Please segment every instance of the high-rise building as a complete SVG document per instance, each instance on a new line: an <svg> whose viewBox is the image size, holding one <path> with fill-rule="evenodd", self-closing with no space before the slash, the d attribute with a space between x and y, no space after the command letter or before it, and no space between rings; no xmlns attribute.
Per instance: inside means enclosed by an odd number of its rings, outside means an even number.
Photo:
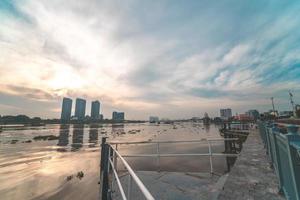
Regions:
<svg viewBox="0 0 300 200"><path fill-rule="evenodd" d="M158 123L159 121L159 117L155 116L150 116L149 118L149 122L152 123Z"/></svg>
<svg viewBox="0 0 300 200"><path fill-rule="evenodd" d="M99 117L100 120L104 120L104 118L103 114L100 114Z"/></svg>
<svg viewBox="0 0 300 200"><path fill-rule="evenodd" d="M79 120L83 120L85 116L86 102L86 100L79 98L76 99L75 112L75 117Z"/></svg>
<svg viewBox="0 0 300 200"><path fill-rule="evenodd" d="M251 118L251 119L256 120L259 118L259 112L256 110L250 110L245 113Z"/></svg>
<svg viewBox="0 0 300 200"><path fill-rule="evenodd" d="M98 101L93 101L91 104L91 118L94 119L100 119L100 102Z"/></svg>
<svg viewBox="0 0 300 200"><path fill-rule="evenodd" d="M232 117L232 112L231 108L227 108L225 109L220 109L220 115L221 119L226 120L227 120Z"/></svg>
<svg viewBox="0 0 300 200"><path fill-rule="evenodd" d="M72 99L68 98L65 98L64 96L62 104L61 119L63 121L69 121L71 117L72 103Z"/></svg>
<svg viewBox="0 0 300 200"><path fill-rule="evenodd" d="M116 112L115 110L112 114L112 119L113 121L117 121L120 122L120 121L124 121L125 117L125 116L124 112Z"/></svg>

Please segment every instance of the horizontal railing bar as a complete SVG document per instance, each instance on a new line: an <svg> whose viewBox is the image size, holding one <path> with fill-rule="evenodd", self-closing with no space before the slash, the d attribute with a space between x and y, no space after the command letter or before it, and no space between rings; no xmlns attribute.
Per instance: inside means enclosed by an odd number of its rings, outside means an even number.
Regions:
<svg viewBox="0 0 300 200"><path fill-rule="evenodd" d="M280 126L282 126L287 127L292 125L293 126L300 127L300 125L294 124L290 124L279 122L273 122L276 124Z"/></svg>
<svg viewBox="0 0 300 200"><path fill-rule="evenodd" d="M207 143L209 141L236 141L239 139L237 138L223 138L225 139L221 138L219 139L217 138L213 139L209 139L195 140L190 140L174 141L146 141L130 142L110 142L108 143L112 145L119 144L149 144L166 143L190 143L194 142L198 143L200 142Z"/></svg>
<svg viewBox="0 0 300 200"><path fill-rule="evenodd" d="M135 173L131 168L124 158L120 155L118 151L114 149L114 148L111 144L110 147L114 150L116 154L120 159L121 160L128 171L132 178L135 182L147 200L154 200L154 198L138 177Z"/></svg>
<svg viewBox="0 0 300 200"><path fill-rule="evenodd" d="M297 141L293 142L290 142L291 146L292 146L299 151L300 151L300 142L295 142Z"/></svg>
<svg viewBox="0 0 300 200"><path fill-rule="evenodd" d="M215 153L211 154L207 153L202 153L204 154L158 154L160 155L156 154L135 154L121 155L124 157L172 157L189 156L225 156L236 157L240 155L238 154L231 154Z"/></svg>
<svg viewBox="0 0 300 200"><path fill-rule="evenodd" d="M119 179L118 175L114 167L114 165L112 161L111 160L110 158L109 161L112 168L112 170L113 172L118 185L118 187L119 189L123 200L127 200L126 196L121 183Z"/></svg>

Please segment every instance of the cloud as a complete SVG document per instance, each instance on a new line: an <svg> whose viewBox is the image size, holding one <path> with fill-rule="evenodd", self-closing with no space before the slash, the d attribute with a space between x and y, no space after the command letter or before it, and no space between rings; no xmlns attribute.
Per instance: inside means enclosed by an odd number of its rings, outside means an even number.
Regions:
<svg viewBox="0 0 300 200"><path fill-rule="evenodd" d="M2 89L2 91L4 91L9 94L15 95L22 94L22 96L26 97L30 99L38 100L43 101L52 100L56 97L51 93L47 92L40 89L23 87L22 86L6 85L0 85ZM5 91L4 89L5 87Z"/></svg>
<svg viewBox="0 0 300 200"><path fill-rule="evenodd" d="M35 102L52 106L47 116L57 117L57 109L63 96L83 97L89 100L99 99L103 104L105 115L110 116L111 109L121 109L127 111L130 118L146 118L149 113L165 115L176 118L183 114L187 116L196 115L195 111L216 113L216 103L222 107L234 106L238 110L247 104L264 108L269 95L278 95L283 100L285 90L299 91L300 51L298 47L300 43L299 17L300 3L291 1L284 2L276 1L271 3L267 0L253 1L242 1L214 2L202 0L185 3L178 1L141 2L134 0L126 1L109 0L67 1L25 0L0 3L0 79L1 83L0 92L8 96L4 101L18 97L26 102ZM32 106L35 114L40 112ZM299 96L295 95L296 100L300 101ZM54 106L53 101L58 101Z"/></svg>

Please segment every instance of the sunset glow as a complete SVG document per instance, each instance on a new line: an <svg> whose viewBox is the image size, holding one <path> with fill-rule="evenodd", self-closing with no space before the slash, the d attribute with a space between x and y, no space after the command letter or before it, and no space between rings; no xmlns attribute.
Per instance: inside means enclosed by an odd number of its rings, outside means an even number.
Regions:
<svg viewBox="0 0 300 200"><path fill-rule="evenodd" d="M222 3L218 1L191 1L188 5L183 2L176 4L171 1L87 1L29 0L13 1L5 0L0 2L0 108L1 114L12 114L23 113L31 116L58 117L62 97L82 97L90 101L97 99L102 103L104 116L110 116L113 109L125 110L129 119L144 119L151 115L159 115L163 117L178 118L201 116L206 112L213 116L217 114L220 106L233 108L236 112L254 108L265 110L271 109L269 96L275 96L276 104L280 110L288 109L288 91L300 92L300 57L299 46L300 4L295 1L274 2L268 1L228 1ZM299 100L300 96L295 94L295 100Z"/></svg>

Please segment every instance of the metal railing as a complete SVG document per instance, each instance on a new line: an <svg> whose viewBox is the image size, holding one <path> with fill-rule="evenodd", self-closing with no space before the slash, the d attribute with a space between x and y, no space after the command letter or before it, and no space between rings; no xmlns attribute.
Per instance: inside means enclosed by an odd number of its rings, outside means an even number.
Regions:
<svg viewBox="0 0 300 200"><path fill-rule="evenodd" d="M156 141L134 142L116 142L106 143L106 138L102 138L101 160L100 181L100 200L108 200L112 199L112 191L116 182L121 196L123 200L131 199L131 192L132 182L133 180L143 195L147 200L153 200L154 198L142 182L138 177L124 158L125 157L157 157L157 163L159 167L160 161L160 157L177 157L184 156L182 157L191 156L208 156L210 164L210 173L213 174L213 156L219 156L236 157L240 154L232 153L213 153L211 143L215 141L233 142L239 139L235 138L223 138L199 140L193 140L171 141ZM164 154L160 153L160 144L167 144L174 143L208 143L208 153L196 153ZM156 154L135 154L121 155L118 151L118 145L130 145L132 144L156 144ZM118 158L122 163L128 172L128 176L127 195L125 193L124 189L118 176L117 162ZM112 173L109 173L111 169Z"/></svg>
<svg viewBox="0 0 300 200"><path fill-rule="evenodd" d="M271 165L274 169L279 181L279 192L283 193L288 200L300 200L300 136L298 132L298 127L294 125L287 125L279 124L284 127L288 130L286 134L281 133L277 123L268 123L258 122L259 130L261 137L263 141L269 157L271 161Z"/></svg>

